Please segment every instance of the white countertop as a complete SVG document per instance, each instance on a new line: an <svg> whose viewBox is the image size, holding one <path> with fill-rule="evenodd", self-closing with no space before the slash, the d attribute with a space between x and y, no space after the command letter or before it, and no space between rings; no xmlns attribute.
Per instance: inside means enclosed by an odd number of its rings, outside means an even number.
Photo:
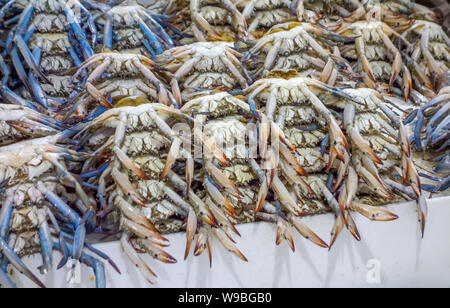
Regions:
<svg viewBox="0 0 450 308"><path fill-rule="evenodd" d="M285 242L280 247L275 247L276 226L268 223L258 223L236 226L243 237L237 239L239 248L250 261L245 263L226 252L216 240L213 244L213 266L210 270L207 254L197 257L190 256L187 262L183 260L185 245L185 233L167 235L171 246L166 250L179 261L175 264L164 264L145 256L144 258L159 277L154 285L149 285L121 251L117 242L103 243L95 246L110 255L120 268L122 275L118 274L106 263L107 287L256 287L450 287L450 197L430 199L427 225L424 240L421 239L415 203L407 203L386 207L401 217L394 222L372 222L357 213L352 213L361 234L362 242L356 242L347 230L343 230L331 251L316 246L295 233L296 252L293 254ZM39 276L48 287L94 287L93 272L88 267L82 266L82 285L68 285L66 282L67 268L51 272L45 277ZM304 222L323 239L328 243L333 222L333 216L329 214L303 218ZM25 262L36 272L41 260L40 255L30 258L26 258ZM13 275L19 286L33 287L32 283L15 273ZM367 275L370 281L376 281L378 265L380 269L380 283L368 283ZM54 263L58 263L60 257L55 252Z"/></svg>

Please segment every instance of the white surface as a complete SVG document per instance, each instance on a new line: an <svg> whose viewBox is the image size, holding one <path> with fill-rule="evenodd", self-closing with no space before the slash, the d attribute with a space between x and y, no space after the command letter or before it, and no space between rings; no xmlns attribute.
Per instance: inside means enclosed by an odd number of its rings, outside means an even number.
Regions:
<svg viewBox="0 0 450 308"><path fill-rule="evenodd" d="M279 247L275 247L276 226L268 223L259 223L244 225L237 227L242 236L238 241L238 246L248 259L249 263L244 263L224 250L218 242L213 243L213 268L210 269L206 253L199 257L190 256L187 261L183 261L185 242L185 233L169 235L170 245L166 250L178 260L177 264L163 264L145 256L150 266L159 276L154 287L304 287L450 287L450 197L429 200L429 211L425 237L421 239L418 225L416 208L414 202L387 207L401 217L395 222L372 222L358 214L353 214L362 237L362 242L356 242L347 230L343 230L331 252L316 246L295 233L296 252L292 253L285 242ZM112 257L122 271L122 275L117 274L110 266L105 264L108 282L107 287L150 287L137 270L120 250L117 242L96 245L102 250ZM94 287L92 270L82 266L82 285L71 286L66 283L67 268L53 272L42 278L47 287ZM333 220L332 214L305 218L304 221L323 239L328 242ZM379 260L381 267L381 284L369 284L366 277L369 270L366 264L372 259ZM34 271L41 261L38 256L25 261ZM34 286L27 279L21 279L17 286ZM58 253L54 254L56 264L59 259ZM19 275L13 274L14 278L18 279Z"/></svg>

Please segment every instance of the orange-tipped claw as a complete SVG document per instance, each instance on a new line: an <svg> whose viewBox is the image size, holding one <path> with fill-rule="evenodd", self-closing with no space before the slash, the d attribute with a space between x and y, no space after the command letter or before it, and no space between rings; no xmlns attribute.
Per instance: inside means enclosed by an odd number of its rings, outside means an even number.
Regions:
<svg viewBox="0 0 450 308"><path fill-rule="evenodd" d="M329 246L329 249L330 251L335 242L337 238L341 232L345 224L344 218L342 214L340 213L335 219L334 225L331 234L331 238Z"/></svg>
<svg viewBox="0 0 450 308"><path fill-rule="evenodd" d="M349 131L350 136L355 144L363 153L364 154L369 156L371 160L378 164L382 164L381 160L376 154L371 147L369 143L369 142L364 139L356 128L350 128Z"/></svg>
<svg viewBox="0 0 450 308"><path fill-rule="evenodd" d="M190 250L192 241L193 241L197 228L197 217L195 211L191 208L190 208L187 221L186 230L186 239L187 237L186 243L186 247L184 259L186 260L189 255Z"/></svg>

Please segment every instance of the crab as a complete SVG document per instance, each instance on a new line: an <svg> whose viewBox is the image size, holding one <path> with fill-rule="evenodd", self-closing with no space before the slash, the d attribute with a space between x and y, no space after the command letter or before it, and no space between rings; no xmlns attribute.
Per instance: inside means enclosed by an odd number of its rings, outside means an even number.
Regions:
<svg viewBox="0 0 450 308"><path fill-rule="evenodd" d="M268 78L259 80L245 91L253 110L258 110L266 116L269 121L273 121L291 145L279 144L280 160L278 167L281 177L275 175L278 185L284 185L281 179L285 179L288 188L284 188L284 200L280 198L281 204L299 208L301 213L319 213L327 210L328 206L334 210L337 222L344 213L339 207L332 193L341 184L337 183L334 189L327 187L327 174L332 168L339 169L338 178L342 178L347 171L348 166L347 162L350 156L347 140L340 128L338 123L331 111L318 96L333 94L349 98L347 94L328 88L325 84L312 79L301 77L288 78L287 79L277 78ZM261 121L260 136L269 136L268 125ZM359 241L359 234L354 224L346 226ZM312 181L317 189L317 193L309 183L311 173L318 176ZM325 153L325 148L329 142L330 151L327 164ZM339 232L334 231L331 242L331 246ZM262 140L263 150L268 141ZM320 241L316 244L325 246ZM289 191L296 192L290 196ZM336 161L337 156L341 162Z"/></svg>
<svg viewBox="0 0 450 308"><path fill-rule="evenodd" d="M77 72L72 78L72 82L76 82L81 74L85 73L86 69L90 69L87 77L82 81L87 93L82 92L74 99L75 103L70 106L70 113L76 111L78 115L84 118L88 114L94 114L99 104L94 104L95 108L91 108L93 102L99 102L103 108L111 108L113 103L115 103L122 98L130 96L142 96L154 102L159 102L168 105L174 105L178 106L181 102L181 98L173 95L168 91L166 86L157 75L157 65L151 60L145 56L136 54L124 54L112 52L97 54L83 63ZM109 78L104 78L106 74Z"/></svg>
<svg viewBox="0 0 450 308"><path fill-rule="evenodd" d="M96 21L104 27L103 36L103 49L122 51L128 53L139 53L144 49L147 55L153 57L161 53L166 49L174 47L174 43L169 35L161 24L167 24L164 20L168 18L163 15L157 14L150 9L148 9L136 3L120 3L119 5L101 4L90 2L90 5L104 14Z"/></svg>
<svg viewBox="0 0 450 308"><path fill-rule="evenodd" d="M206 148L203 155L203 184L206 191L205 202L211 206L215 203L221 205L232 221L239 223L253 221L258 217L258 213L262 208L274 206L266 199L270 188L286 207L286 211L293 216L300 234L322 247L327 246L317 235L298 218L302 211L298 206L289 202L289 195L286 189L276 175L267 174L261 168L257 151L258 143L252 109L246 102L225 92L214 92L209 95L199 97L191 100L184 105L182 110L192 110L195 117L204 127L204 136L222 148L227 160L213 159ZM284 141L289 144L282 136L276 136ZM246 133L250 134L247 142ZM235 251L236 256L240 256L239 252ZM272 129L276 131L275 124ZM265 118L262 114L258 116Z"/></svg>
<svg viewBox="0 0 450 308"><path fill-rule="evenodd" d="M244 56L241 62L249 66L249 60L256 56L256 63L263 62L255 71L252 76L254 78L258 77L262 74L263 77L268 75L271 70L296 70L308 77L316 77L322 81L328 81L331 85L335 82L338 76L338 72L331 57L331 52L337 57L341 56L336 48L332 52L316 41L317 38L330 38L331 33L317 26L312 24L291 22L275 26L258 41Z"/></svg>
<svg viewBox="0 0 450 308"><path fill-rule="evenodd" d="M413 192L413 197L417 202L422 235L424 231L427 209L427 205L422 190L421 180L411 154L410 145L405 127L400 118L394 113L389 105L382 100L382 96L373 89L346 89L342 91L354 100L343 97L331 104L343 112L343 122L346 134L349 138L351 149L351 158L344 162L349 166L347 182L341 190L343 200L345 200L345 207L350 207L353 199L356 195L356 188L359 182L358 177L362 178L366 184L366 188L386 200L393 200L395 196L388 190L401 186L394 184L401 179L404 185L409 186ZM338 176L335 186L340 184L344 178ZM353 180L349 181L352 174Z"/></svg>
<svg viewBox="0 0 450 308"><path fill-rule="evenodd" d="M204 225L215 226L217 218L210 209L191 189L194 167L194 161L190 149L183 146L190 141L185 139L190 135L190 126L186 127L188 132L176 131L167 124L171 120L187 118L181 111L159 104L151 104L140 98L127 97L125 102L119 102L119 106L104 113L93 121L81 134L81 143L94 150L94 153L101 153L110 157L110 163L97 171L84 170L93 176L98 174L98 198L103 208L101 216L105 216L115 209L121 212L120 220L121 228L125 231L121 239L121 247L129 258L138 268L148 282L152 283L154 273L137 253L143 251L165 263L173 263L177 261L163 250L168 241L160 234L176 232L185 227L183 222L184 218L193 217ZM186 179L182 180L172 169L178 158L179 153L186 161L184 168ZM95 162L90 160L88 166L92 166ZM186 200L180 195L181 191L186 196ZM106 188L110 182L113 188Z"/></svg>
<svg viewBox="0 0 450 308"><path fill-rule="evenodd" d="M62 74L72 67L80 64L82 60L91 57L94 53L85 33L80 24L87 20L89 24L93 26L92 17L86 8L78 0L62 1L33 0L22 3L23 9L18 22L9 33L6 42L6 52L10 57L15 70L19 78L25 86L26 93L37 100L41 104L47 107L49 103L48 95L54 95L58 98L64 97L70 92ZM31 71L28 75L21 60L20 54ZM12 9L6 4L5 10ZM44 89L42 83L46 85ZM76 16L79 11L80 15Z"/></svg>
<svg viewBox="0 0 450 308"><path fill-rule="evenodd" d="M402 36L408 41L414 42L410 58L406 60L412 72L414 82L420 86L418 90L424 89L423 94L429 96L434 96L444 86L448 80L448 71L450 67L450 39L444 31L441 26L432 22L417 20L411 28L402 33Z"/></svg>
<svg viewBox="0 0 450 308"><path fill-rule="evenodd" d="M190 17L192 21L191 25L191 29L196 39L203 42L212 40L217 41L236 41L237 38L245 39L248 35L247 30L247 25L244 17L231 0L192 0L189 7Z"/></svg>
<svg viewBox="0 0 450 308"><path fill-rule="evenodd" d="M88 158L88 155L71 151L56 144L61 140L72 135L66 131L57 135L22 141L0 148L0 177L3 184L2 207L2 230L0 235L4 241L2 253L7 256L10 263L41 287L43 286L18 258L14 251L19 255L28 255L40 252L43 256L43 264L40 270L44 273L50 269L52 264L51 249L52 239L49 234L47 220L52 216L51 212L63 218L65 226L75 231L71 233L67 232L64 236L69 238L73 243L73 250L67 252L73 259L78 260L85 245L85 234L95 229L95 222L91 213L95 212L96 208L95 203L84 190L81 183L68 170L65 163L82 161ZM67 201L76 206L86 215L82 217L67 204ZM10 229L12 233L11 242L12 247L6 243ZM68 193L67 188L73 189L75 193ZM59 230L58 226L54 224L55 228Z"/></svg>
<svg viewBox="0 0 450 308"><path fill-rule="evenodd" d="M423 151L431 154L432 160L438 163L433 166L433 172L440 174L447 175L449 168L449 156L448 152L449 144L448 138L449 132L449 119L450 97L450 87L443 87L438 95L423 105L414 109L408 115L405 121L406 125L410 123L416 118L413 131L413 144L418 151ZM447 188L445 182L436 189L432 187L431 191L442 191Z"/></svg>
<svg viewBox="0 0 450 308"><path fill-rule="evenodd" d="M184 89L183 93L190 92L193 90L202 90L219 87L225 87L229 89L234 89L238 85L242 88L246 88L250 82L244 67L242 68L239 59L243 56L233 48L232 44L224 42L199 42L171 49L163 53L159 59L158 63L164 64L167 69L174 73L174 78L172 82L172 86L175 92L181 92L178 88L180 83Z"/></svg>
<svg viewBox="0 0 450 308"><path fill-rule="evenodd" d="M338 34L348 38L354 37L355 44L345 45L341 50L343 57L355 61L354 65L354 71L358 74L362 74L364 83L371 88L381 90L380 84L387 84L388 89L392 89L395 83L399 84L403 91L405 100L407 100L410 94L412 86L412 79L410 71L407 67L402 65L403 61L402 55L389 38L394 36L402 38L398 33L393 30L385 23L378 21L358 21L350 24L344 23L337 31ZM409 46L409 42L403 41ZM400 79L400 72L402 74Z"/></svg>
<svg viewBox="0 0 450 308"><path fill-rule="evenodd" d="M247 19L249 33L255 35L261 28L268 29L278 24L291 20L306 21L306 22L315 23L320 17L314 10L313 1L297 0L292 1L290 0L274 0L268 1L254 0L244 1L243 16Z"/></svg>
<svg viewBox="0 0 450 308"><path fill-rule="evenodd" d="M29 108L10 104L0 104L0 146L6 145L27 139L47 136L58 134L63 127L63 124L58 121L45 116Z"/></svg>

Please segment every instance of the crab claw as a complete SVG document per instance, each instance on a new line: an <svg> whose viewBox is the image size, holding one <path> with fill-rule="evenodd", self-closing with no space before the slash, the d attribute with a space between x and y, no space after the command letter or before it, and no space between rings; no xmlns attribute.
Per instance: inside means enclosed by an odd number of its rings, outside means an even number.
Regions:
<svg viewBox="0 0 450 308"><path fill-rule="evenodd" d="M19 272L27 277L31 280L38 286L41 288L45 288L45 285L29 270L23 262L16 254L13 250L4 239L0 237L0 250L3 256L5 256L8 260Z"/></svg>
<svg viewBox="0 0 450 308"><path fill-rule="evenodd" d="M341 232L344 227L345 223L343 215L341 213L335 217L335 220L332 231L331 232L331 237L329 247L329 249L330 251L337 238Z"/></svg>
<svg viewBox="0 0 450 308"><path fill-rule="evenodd" d="M221 243L225 249L236 256L240 259L245 262L248 262L247 258L245 257L235 244L226 233L226 232L221 229L217 228L213 228L212 230L215 235L217 238Z"/></svg>
<svg viewBox="0 0 450 308"><path fill-rule="evenodd" d="M173 264L178 263L176 259L166 252L160 247L149 240L142 240L141 238L140 242L145 250L154 258L164 263L169 264Z"/></svg>
<svg viewBox="0 0 450 308"><path fill-rule="evenodd" d="M403 65L402 58L400 52L396 51L394 61L392 67L392 72L389 84L389 88L390 90L393 86L395 81L396 81L397 77L400 72L402 68L402 63Z"/></svg>
<svg viewBox="0 0 450 308"><path fill-rule="evenodd" d="M355 196L356 196L356 192L358 187L358 183L359 181L358 176L354 168L353 167L349 167L348 169L348 173L346 181L346 187L347 193L345 201L347 209L352 203Z"/></svg>
<svg viewBox="0 0 450 308"><path fill-rule="evenodd" d="M197 256L201 255L207 247L209 255L210 267L212 267L212 251L210 243L209 234L209 230L205 227L201 227L198 234L197 241L195 248L194 255Z"/></svg>
<svg viewBox="0 0 450 308"><path fill-rule="evenodd" d="M351 205L351 209L358 212L359 213L369 219L375 221L390 221L398 219L398 216L391 212L381 208L380 207L372 206L365 204L353 201Z"/></svg>
<svg viewBox="0 0 450 308"><path fill-rule="evenodd" d="M294 239L287 222L279 216L277 218L277 230L276 245L279 246L283 240L283 239L286 240L289 246L293 252L295 252L295 248Z"/></svg>
<svg viewBox="0 0 450 308"><path fill-rule="evenodd" d="M422 194L421 184L420 177L414 164L411 158L407 156L406 160L407 170L407 181L408 181L417 197L420 197Z"/></svg>
<svg viewBox="0 0 450 308"><path fill-rule="evenodd" d="M346 226L347 228L356 240L359 241L361 240L361 237L354 221L349 211L347 210L348 211L344 212L344 219L346 223Z"/></svg>
<svg viewBox="0 0 450 308"><path fill-rule="evenodd" d="M127 156L125 152L120 149L119 147L115 146L114 148L114 152L115 152L118 158L127 168L131 170L140 178L145 180L149 180L150 178L139 168L133 163L131 159Z"/></svg>
<svg viewBox="0 0 450 308"><path fill-rule="evenodd" d="M190 250L192 241L193 241L197 228L197 217L195 211L191 208L190 208L187 221L186 228L186 238L187 236L185 255L184 259L186 260L189 255Z"/></svg>
<svg viewBox="0 0 450 308"><path fill-rule="evenodd" d="M363 178L366 183L370 186L382 197L391 200L393 199L393 197L387 190L383 183L379 181L376 177L365 168L361 166L358 170L359 175Z"/></svg>
<svg viewBox="0 0 450 308"><path fill-rule="evenodd" d="M120 186L120 188L130 196L135 203L143 207L145 206L145 202L146 200L133 185L129 180L127 176L116 169L112 169L111 175L114 179L116 183Z"/></svg>
<svg viewBox="0 0 450 308"><path fill-rule="evenodd" d="M280 147L281 154L285 157L286 161L288 162L290 166L293 166L297 173L302 176L308 176L307 172L305 171L296 158L285 145L281 144Z"/></svg>
<svg viewBox="0 0 450 308"><path fill-rule="evenodd" d="M348 130L350 137L357 147L362 151L364 155L368 155L369 156L371 160L378 164L383 164L381 160L375 153L371 147L368 141L365 140L361 135L359 131L356 127L353 127Z"/></svg>
<svg viewBox="0 0 450 308"><path fill-rule="evenodd" d="M318 246L324 248L328 248L328 245L318 236L305 224L302 222L300 217L297 217L293 215L289 215L288 218L289 220L296 229L304 238L309 240Z"/></svg>
<svg viewBox="0 0 450 308"><path fill-rule="evenodd" d="M269 189L271 184L271 183L274 173L272 169L271 171L268 171L272 174L271 175L269 178L266 174L265 176L258 193L256 206L254 210L254 214L258 213L260 210L265 200Z"/></svg>
<svg viewBox="0 0 450 308"><path fill-rule="evenodd" d="M426 222L426 218L428 210L427 200L426 199L424 195L420 195L417 201L417 205L419 217L420 226L421 230L422 238L424 237L425 226Z"/></svg>
<svg viewBox="0 0 450 308"><path fill-rule="evenodd" d="M404 96L405 102L407 101L412 89L412 79L411 74L407 66L403 66L403 80Z"/></svg>
<svg viewBox="0 0 450 308"><path fill-rule="evenodd" d="M229 216L233 217L235 212L234 208L229 202L222 194L219 190L211 181L211 180L206 178L204 181L204 184L207 191L211 197L214 201L214 202L223 206L227 209Z"/></svg>
<svg viewBox="0 0 450 308"><path fill-rule="evenodd" d="M124 233L121 238L121 247L130 260L138 269L141 272L148 283L153 284L152 279L151 281L150 275L156 277L158 277L156 275L144 261L142 260L134 249L129 242L130 236L129 234L125 233Z"/></svg>
<svg viewBox="0 0 450 308"><path fill-rule="evenodd" d="M408 135L404 126L403 123L400 123L399 128L399 138L401 149L406 156L409 157L410 155L410 142L408 136Z"/></svg>
<svg viewBox="0 0 450 308"><path fill-rule="evenodd" d="M166 163L164 167L163 171L161 175L161 180L164 180L167 174L168 170L172 167L179 155L179 152L182 141L180 138L174 138L171 147L167 156Z"/></svg>
<svg viewBox="0 0 450 308"><path fill-rule="evenodd" d="M205 163L205 168L209 174L213 177L214 181L221 186L226 190L237 197L241 197L243 196L234 183L218 168L210 161L208 159Z"/></svg>

